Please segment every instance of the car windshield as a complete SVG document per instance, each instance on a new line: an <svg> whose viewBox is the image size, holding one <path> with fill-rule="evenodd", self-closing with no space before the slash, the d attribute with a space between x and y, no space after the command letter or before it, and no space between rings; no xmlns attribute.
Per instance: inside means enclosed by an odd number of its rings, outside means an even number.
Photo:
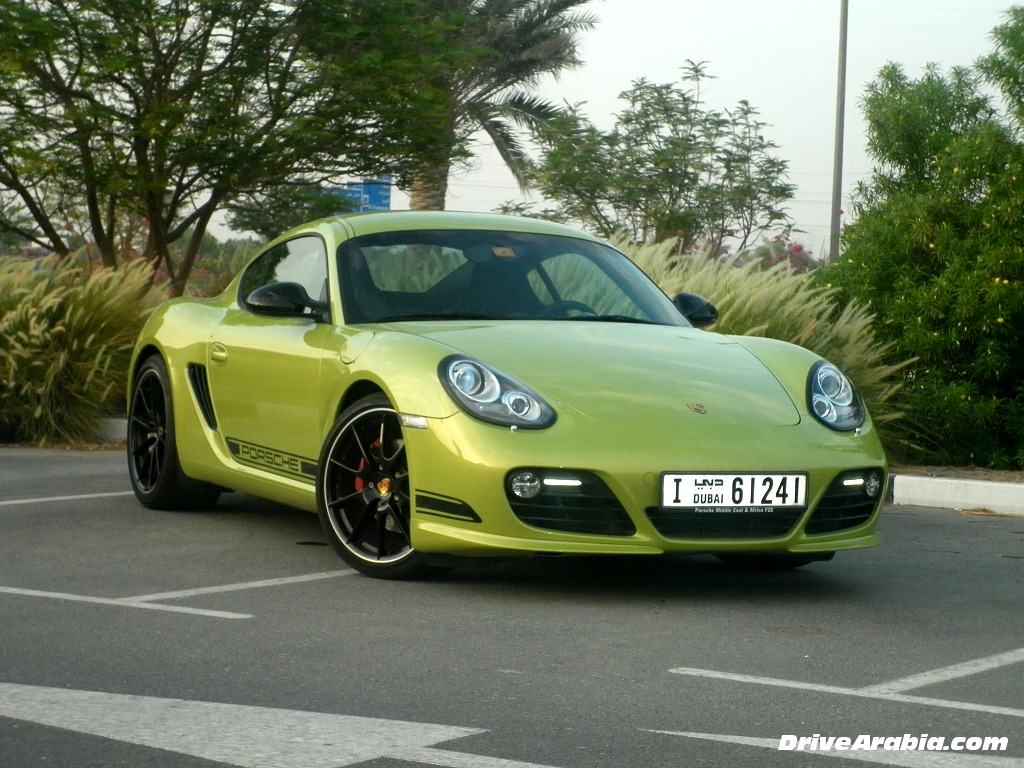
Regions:
<svg viewBox="0 0 1024 768"><path fill-rule="evenodd" d="M543 234L472 230L414 230L366 235L344 242L337 253L345 322L351 324L431 320L554 320L689 325L682 315L653 282L625 256L608 246L589 240Z"/></svg>

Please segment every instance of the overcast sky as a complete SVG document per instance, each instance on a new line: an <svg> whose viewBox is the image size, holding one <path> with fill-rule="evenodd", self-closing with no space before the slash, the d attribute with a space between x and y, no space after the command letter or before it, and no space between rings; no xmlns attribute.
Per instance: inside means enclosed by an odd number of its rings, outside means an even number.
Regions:
<svg viewBox="0 0 1024 768"><path fill-rule="evenodd" d="M596 28L582 36L584 66L543 88L545 96L554 101L585 102L584 113L603 130L612 128L614 113L624 106L617 96L641 77L655 83L675 83L686 60L705 61L715 80L706 84L705 97L708 108L727 109L746 98L760 113L767 137L779 145L778 156L789 162L789 179L798 189L789 211L804 234L796 236L816 254L827 253L830 221L840 14L839 0L594 0L584 7L599 17ZM928 61L939 64L943 71L957 65L968 65L992 50L990 35L1013 3L990 0L849 0L844 187L848 191L870 172L860 105L863 89L888 61L899 62L910 76L917 78ZM474 170L454 178L446 206L451 210L492 210L506 200L522 198L497 156L482 149ZM395 194L392 207L407 207L407 197ZM850 207L846 194L842 208Z"/></svg>

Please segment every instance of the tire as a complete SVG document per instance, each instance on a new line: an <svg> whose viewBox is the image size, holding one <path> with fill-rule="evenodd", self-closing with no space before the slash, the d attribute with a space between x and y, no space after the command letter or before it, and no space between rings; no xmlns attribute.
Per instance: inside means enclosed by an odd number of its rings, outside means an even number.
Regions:
<svg viewBox="0 0 1024 768"><path fill-rule="evenodd" d="M135 378L129 407L127 435L127 455L131 485L138 500L147 508L163 510L187 510L204 509L213 506L223 490L217 486L188 478L181 469L177 449L172 398L166 365L160 356L154 355L146 359L140 367Z"/></svg>
<svg viewBox="0 0 1024 768"><path fill-rule="evenodd" d="M406 448L397 413L384 395L374 395L359 400L341 414L324 444L319 461L317 477L317 505L324 532L332 546L344 562L362 575L383 579L410 579L425 576L437 570L425 564L423 555L412 547L410 526L411 496Z"/></svg>
<svg viewBox="0 0 1024 768"><path fill-rule="evenodd" d="M766 553L756 554L726 553L719 554L715 556L724 563L737 569L763 572L792 570L814 562L831 560L834 556L834 552L803 555Z"/></svg>

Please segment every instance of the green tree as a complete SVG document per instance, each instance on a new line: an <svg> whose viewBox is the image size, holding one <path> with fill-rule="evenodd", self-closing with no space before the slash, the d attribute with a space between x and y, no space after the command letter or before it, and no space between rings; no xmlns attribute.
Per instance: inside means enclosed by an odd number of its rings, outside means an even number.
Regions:
<svg viewBox="0 0 1024 768"><path fill-rule="evenodd" d="M267 240L302 222L346 212L354 207L347 197L318 184L299 184L275 187L261 194L246 194L226 206L228 213L227 222L233 230L240 232L252 232Z"/></svg>
<svg viewBox="0 0 1024 768"><path fill-rule="evenodd" d="M9 232L65 256L70 252L69 234L81 232L91 240L107 265L117 264L119 242L140 237L123 229L141 226L142 255L169 275L173 293L181 294L212 215L232 199L300 181L309 184L401 170L410 159L444 149L446 136L437 129L446 94L425 87L423 75L460 56L427 0L300 0L288 3L239 0L0 0L0 232ZM171 243L187 238L183 247L171 250Z"/></svg>
<svg viewBox="0 0 1024 768"><path fill-rule="evenodd" d="M558 107L538 97L532 92L543 78L580 65L578 33L594 27L594 16L573 11L589 0L432 0L442 18L449 18L453 27L453 41L469 47L474 53L447 71L436 74L433 86L447 94L447 110L438 126L444 135L436 152L416 163L410 186L412 210L444 210L450 173L454 164L471 156L471 137L482 130L524 190L527 184L525 149L517 129L534 129L554 119L560 112Z"/></svg>
<svg viewBox="0 0 1024 768"><path fill-rule="evenodd" d="M839 288L847 298L870 303L881 340L894 343L897 356L917 358L907 373L905 431L911 459L994 466L1024 466L1024 358L1020 353L1024 308L1024 153L1022 113L1014 108L1010 83L1024 74L1024 49L1017 43L1024 34L1024 15L1016 8L1007 24L996 30L997 51L978 67L953 69L945 76L932 65L915 81L896 64L887 65L867 88L864 100L869 150L876 165L871 179L860 187L854 209L855 221L843 233L843 256L839 263L817 274ZM1002 117L984 90L983 75L1005 89L1011 113Z"/></svg>
<svg viewBox="0 0 1024 768"><path fill-rule="evenodd" d="M626 104L608 133L595 127L576 105L537 133L542 155L531 172L536 186L556 207L543 214L553 218L579 221L606 237L622 231L634 242L654 242L677 237L685 249L700 243L714 253L728 238L737 240L742 250L771 228L786 228L790 221L782 206L793 196L794 187L784 180L788 164L774 155L775 144L766 139L757 111L745 100L730 111L710 110L701 97L701 84L707 77L703 63L687 62L682 84L655 84L641 78L619 96Z"/></svg>

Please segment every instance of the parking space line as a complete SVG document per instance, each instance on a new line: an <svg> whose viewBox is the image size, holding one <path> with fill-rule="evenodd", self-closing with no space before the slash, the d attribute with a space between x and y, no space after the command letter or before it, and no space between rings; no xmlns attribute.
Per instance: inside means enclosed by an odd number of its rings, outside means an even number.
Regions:
<svg viewBox="0 0 1024 768"><path fill-rule="evenodd" d="M73 501L112 497L129 496L135 495L133 491L124 491L120 492L107 492L87 494L43 497L8 500L0 500L0 507L4 507L35 504Z"/></svg>
<svg viewBox="0 0 1024 768"><path fill-rule="evenodd" d="M882 693L898 693L1003 667L1012 664L1024 661L1024 648L1019 648L1014 650L977 659L950 666L917 674L906 677L861 688L861 692Z"/></svg>
<svg viewBox="0 0 1024 768"><path fill-rule="evenodd" d="M0 593L24 596L46 598L77 602L116 606L195 615L215 618L234 619L247 619L254 617L249 614L244 614L209 610L172 605L164 605L154 603L62 593L0 586Z"/></svg>
<svg viewBox="0 0 1024 768"><path fill-rule="evenodd" d="M696 668L681 667L668 670L674 674L701 677L753 684L758 684L836 694L849 694L857 689L780 679Z"/></svg>
<svg viewBox="0 0 1024 768"><path fill-rule="evenodd" d="M389 757L394 757L404 762L416 762L440 768L555 768L551 766L514 760L464 753L430 747L423 747L416 749L408 748L396 751Z"/></svg>
<svg viewBox="0 0 1024 768"><path fill-rule="evenodd" d="M353 575L356 571L350 570L338 570L334 571L317 573L291 577L285 577L255 581L230 584L159 593L122 598L121 601L126 603L149 602L178 599L196 596L291 584L321 580Z"/></svg>
<svg viewBox="0 0 1024 768"><path fill-rule="evenodd" d="M0 594L8 594L134 608L228 619L247 619L254 617L250 614L236 613L162 604L161 601L251 589L278 586L322 580L351 575L356 572L348 569L312 574L214 586L120 598L109 598L0 586Z"/></svg>
<svg viewBox="0 0 1024 768"><path fill-rule="evenodd" d="M895 692L890 693L876 691L869 688L851 688L740 674L693 668L682 667L669 670L673 674L693 676L752 684L765 685L864 698L958 710L1024 718L1024 709L963 702L911 695Z"/></svg>

